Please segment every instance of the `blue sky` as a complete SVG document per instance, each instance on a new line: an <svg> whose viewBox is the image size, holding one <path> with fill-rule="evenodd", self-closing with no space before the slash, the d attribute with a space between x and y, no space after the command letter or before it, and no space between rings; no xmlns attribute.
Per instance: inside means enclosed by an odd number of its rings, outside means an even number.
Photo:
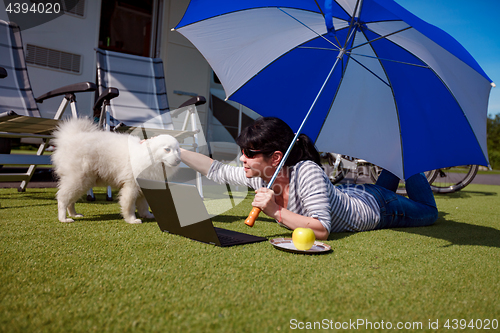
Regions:
<svg viewBox="0 0 500 333"><path fill-rule="evenodd" d="M500 0L394 0L399 4L422 19L440 28L448 33L463 45L472 55L497 87L491 89L489 103L488 114L500 114L500 28L499 24L500 12Z"/></svg>

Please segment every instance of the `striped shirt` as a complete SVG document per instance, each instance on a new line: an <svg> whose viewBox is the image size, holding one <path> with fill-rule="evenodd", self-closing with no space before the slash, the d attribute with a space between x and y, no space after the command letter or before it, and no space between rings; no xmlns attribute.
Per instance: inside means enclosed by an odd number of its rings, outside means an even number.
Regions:
<svg viewBox="0 0 500 333"><path fill-rule="evenodd" d="M289 168L289 199L286 209L297 214L318 219L329 232L352 232L372 230L376 227L380 220L380 207L374 196L364 190L363 185L347 186L334 186L330 181L322 168L312 161L302 161ZM255 190L268 185L260 178L247 178L243 168L226 165L214 160L206 177L218 183L226 183L247 186Z"/></svg>

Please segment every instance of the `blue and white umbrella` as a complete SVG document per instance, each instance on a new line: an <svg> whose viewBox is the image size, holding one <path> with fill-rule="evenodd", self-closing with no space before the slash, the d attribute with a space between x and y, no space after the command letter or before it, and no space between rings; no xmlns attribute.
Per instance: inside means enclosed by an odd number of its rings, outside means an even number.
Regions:
<svg viewBox="0 0 500 333"><path fill-rule="evenodd" d="M422 171L451 166L473 164L488 165L486 138L487 105L492 82L469 53L453 38L440 29L421 20L391 0L329 0L320 3L312 0L191 0L189 7L175 30L191 41L208 61L220 80L229 99L243 104L264 116L275 116L284 119L294 130L310 135L319 151L331 151L364 159L390 171L403 179Z"/></svg>

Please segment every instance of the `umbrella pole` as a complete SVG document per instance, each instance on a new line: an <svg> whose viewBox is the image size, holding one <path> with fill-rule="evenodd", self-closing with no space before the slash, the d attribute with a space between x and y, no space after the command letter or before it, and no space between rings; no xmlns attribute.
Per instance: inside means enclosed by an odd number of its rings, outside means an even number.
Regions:
<svg viewBox="0 0 500 333"><path fill-rule="evenodd" d="M294 146L294 145L302 131L302 130L306 123L319 98L326 86L326 85L335 69L338 63L345 53L345 49L341 49L339 54L332 68L326 78L318 93L308 111L295 135L293 139L281 161L272 177L267 186L270 190L279 173L283 167ZM256 219L260 213L260 208L254 206L249 215L245 221L245 224L251 227L253 227Z"/></svg>

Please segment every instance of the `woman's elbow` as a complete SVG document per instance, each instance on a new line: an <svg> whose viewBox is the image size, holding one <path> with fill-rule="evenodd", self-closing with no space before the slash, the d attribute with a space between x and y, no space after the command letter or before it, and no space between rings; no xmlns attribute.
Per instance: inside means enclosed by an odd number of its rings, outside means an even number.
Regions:
<svg viewBox="0 0 500 333"><path fill-rule="evenodd" d="M325 240L328 238L329 234L329 233L324 227L319 230L314 230L315 235L316 239L321 240Z"/></svg>

